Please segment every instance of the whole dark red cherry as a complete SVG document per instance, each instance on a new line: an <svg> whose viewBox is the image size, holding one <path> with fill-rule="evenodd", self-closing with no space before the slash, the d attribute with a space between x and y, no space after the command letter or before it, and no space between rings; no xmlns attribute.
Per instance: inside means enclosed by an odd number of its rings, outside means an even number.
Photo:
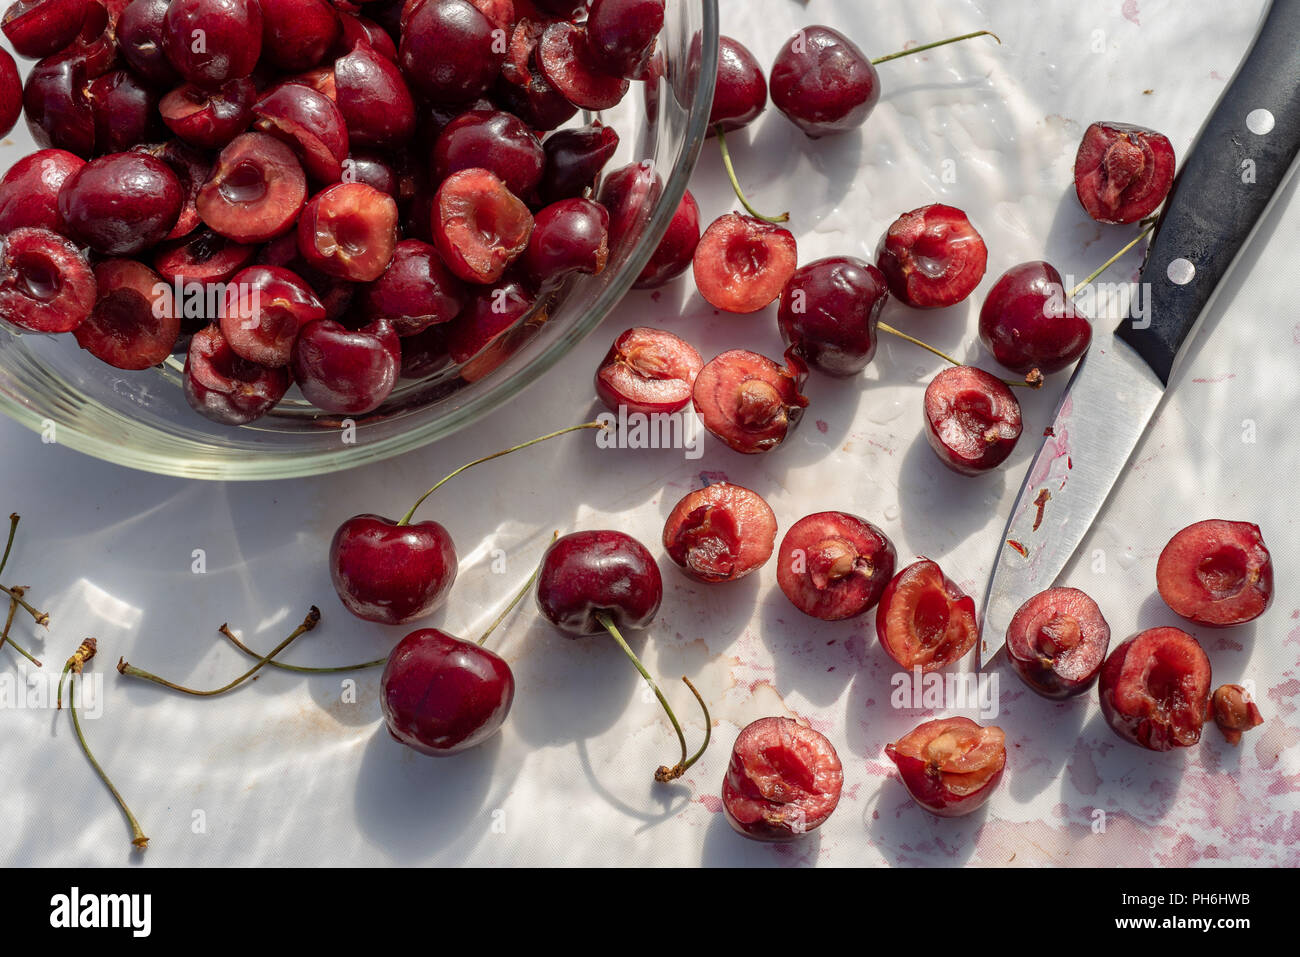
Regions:
<svg viewBox="0 0 1300 957"><path fill-rule="evenodd" d="M87 16L89 5L88 0L19 0L4 10L2 30L18 55L31 59L38 59L52 55L70 45L77 37Z"/></svg>
<svg viewBox="0 0 1300 957"><path fill-rule="evenodd" d="M578 531L561 537L549 548L543 560L537 586L537 604L543 616L562 631L574 636L588 636L606 633L599 616L606 616L619 629L644 629L654 619L662 599L662 578L656 562L644 545L625 533L611 530Z"/></svg>
<svg viewBox="0 0 1300 957"><path fill-rule="evenodd" d="M443 129L433 148L432 171L435 182L440 182L453 173L468 169L479 168L490 171L503 181L510 192L519 197L529 196L541 180L547 155L537 137L516 117L509 113L492 110L475 110L461 114Z"/></svg>
<svg viewBox="0 0 1300 957"><path fill-rule="evenodd" d="M386 399L395 385L401 358L400 340L387 319L379 319L354 332L328 318L307 322L300 330L293 346L291 360L294 380L310 402L327 412L354 415L372 411Z"/></svg>
<svg viewBox="0 0 1300 957"><path fill-rule="evenodd" d="M85 159L94 154L94 117L87 90L90 79L84 60L79 57L64 57L54 56L38 62L29 72L23 89L23 110L28 128L38 146L67 150Z"/></svg>
<svg viewBox="0 0 1300 957"><path fill-rule="evenodd" d="M457 574L457 554L450 534L444 526L433 521L404 524L373 514L363 514L351 517L341 524L331 542L329 556L331 579L338 596L347 609L362 619L387 624L404 624L429 615L444 602Z"/></svg>
<svg viewBox="0 0 1300 957"><path fill-rule="evenodd" d="M505 56L491 22L469 0L424 0L413 9L401 32L399 62L409 83L428 100L437 103L466 103L487 92L500 73Z"/></svg>
<svg viewBox="0 0 1300 957"><path fill-rule="evenodd" d="M171 0L131 0L122 11L117 24L117 42L122 55L134 71L157 87L170 89L181 82L180 74L171 64L164 50L165 19Z"/></svg>
<svg viewBox="0 0 1300 957"><path fill-rule="evenodd" d="M489 650L436 629L419 629L405 636L390 655L381 680L381 708L389 733L398 741L428 756L447 756L475 747L499 731L511 709L515 685L513 675L506 661Z"/></svg>
<svg viewBox="0 0 1300 957"><path fill-rule="evenodd" d="M710 114L710 136L719 124L726 133L747 126L761 114L767 105L768 89L761 66L755 57L744 45L727 36L719 36L718 68L715 92Z"/></svg>
<svg viewBox="0 0 1300 957"><path fill-rule="evenodd" d="M870 363L876 350L877 328L888 294L886 278L875 266L853 257L833 257L815 261L797 269L782 292L778 314L778 326L783 339L810 367L831 375L844 377L858 374Z"/></svg>
<svg viewBox="0 0 1300 957"><path fill-rule="evenodd" d="M59 211L70 237L107 256L133 256L155 245L168 236L182 209L183 195L179 179L167 164L153 156L137 152L124 152L93 159L68 178L58 197Z"/></svg>
<svg viewBox="0 0 1300 957"><path fill-rule="evenodd" d="M1046 261L1031 261L1014 266L1002 275L990 291L980 311L979 332L981 340L1000 364L1014 372L1027 373L1036 367L1046 375L1066 368L1083 355L1091 344L1092 330L1089 320L1066 301L1060 273Z"/></svg>
<svg viewBox="0 0 1300 957"><path fill-rule="evenodd" d="M695 251L701 238L700 213L697 201L688 188L683 196L659 244L634 284L636 289L650 289L659 287L680 275L692 266Z"/></svg>
<svg viewBox="0 0 1300 957"><path fill-rule="evenodd" d="M555 283L574 273L598 274L604 269L608 256L608 234L609 216L604 206L589 199L577 198L558 201L537 212L533 231L521 260L524 269L538 282Z"/></svg>
<svg viewBox="0 0 1300 957"><path fill-rule="evenodd" d="M544 203L585 196L595 185L600 173L619 145L619 136L613 128L596 121L587 126L555 131L542 143L545 159L539 191Z"/></svg>
<svg viewBox="0 0 1300 957"><path fill-rule="evenodd" d="M855 43L839 32L826 26L814 25L802 29L784 45L773 65L770 78L771 97L775 106L812 139L857 128L863 124L879 99L880 87L878 75L870 60Z"/></svg>
<svg viewBox="0 0 1300 957"><path fill-rule="evenodd" d="M188 81L201 86L218 87L229 80L250 75L257 64L262 48L263 18L259 0L172 0L164 19L163 44L165 53L175 69Z"/></svg>
<svg viewBox="0 0 1300 957"><path fill-rule="evenodd" d="M21 116L23 92L21 79L14 59L7 51L0 48L0 137L8 135Z"/></svg>
<svg viewBox="0 0 1300 957"><path fill-rule="evenodd" d="M654 51L657 37L664 24L665 14L665 0L589 0L586 21L587 50L598 64L611 74L626 78L638 78Z"/></svg>
<svg viewBox="0 0 1300 957"><path fill-rule="evenodd" d="M289 73L301 72L320 65L341 34L340 15L329 0L258 0L263 15L262 58L281 71Z"/></svg>
<svg viewBox="0 0 1300 957"><path fill-rule="evenodd" d="M158 114L159 98L156 92L129 70L113 70L98 77L87 87L94 118L96 152L111 153L129 150L138 143L157 140L162 134L163 127Z"/></svg>

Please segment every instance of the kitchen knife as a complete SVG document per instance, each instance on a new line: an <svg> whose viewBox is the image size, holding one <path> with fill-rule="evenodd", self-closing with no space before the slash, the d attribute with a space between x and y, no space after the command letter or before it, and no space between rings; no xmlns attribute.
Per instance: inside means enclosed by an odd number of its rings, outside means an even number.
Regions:
<svg viewBox="0 0 1300 957"><path fill-rule="evenodd" d="M983 668L1003 646L1009 622L1024 601L1053 584L1100 511L1161 400L1181 348L1210 305L1217 289L1293 170L1300 145L1300 0L1279 0L1268 7L1251 48L1201 130L1174 183L1150 243L1127 317L1110 337L1097 337L1075 370L1021 488L1002 537L984 603L978 659Z"/></svg>

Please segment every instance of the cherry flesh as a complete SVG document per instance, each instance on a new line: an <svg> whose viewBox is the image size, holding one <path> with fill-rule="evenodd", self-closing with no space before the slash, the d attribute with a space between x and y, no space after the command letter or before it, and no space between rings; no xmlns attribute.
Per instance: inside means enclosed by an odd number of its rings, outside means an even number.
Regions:
<svg viewBox="0 0 1300 957"><path fill-rule="evenodd" d="M132 256L144 251L167 237L180 215L184 198L180 182L170 167L155 157L137 152L113 154L95 159L79 169L65 182L58 199L59 212L70 237L107 256Z"/></svg>
<svg viewBox="0 0 1300 957"><path fill-rule="evenodd" d="M251 109L255 129L281 139L294 150L309 178L325 184L339 181L343 171L342 164L349 154L350 141L343 114L335 103L323 94L301 84L285 83L274 88L254 104Z"/></svg>
<svg viewBox="0 0 1300 957"><path fill-rule="evenodd" d="M1023 427L1020 406L1008 386L995 376L971 366L955 366L940 371L927 386L924 397L925 435L932 449L944 464L960 474L974 476L995 468L1009 456L1021 435Z"/></svg>
<svg viewBox="0 0 1300 957"><path fill-rule="evenodd" d="M756 841L785 842L800 839L824 823L837 806L843 783L843 768L834 747L825 736L789 717L764 717L743 728L735 742L722 788L722 805L727 822L739 833Z"/></svg>
<svg viewBox="0 0 1300 957"><path fill-rule="evenodd" d="M665 16L665 0L590 0L587 6L586 33L586 52L607 72L616 76L634 79L639 78L655 49L656 39L664 24Z"/></svg>
<svg viewBox="0 0 1300 957"><path fill-rule="evenodd" d="M1032 261L1015 265L1001 276L990 291L981 308L979 318L979 336L998 363L1015 372L1026 373L1036 368L1045 375L1059 371L1071 365L1087 351L1092 339L1092 328L1088 319L1067 302L1061 276L1053 266L1043 261Z"/></svg>
<svg viewBox="0 0 1300 957"><path fill-rule="evenodd" d="M652 289L663 285L685 272L692 265L695 252L701 237L699 206L693 194L687 189L657 247L635 282L634 289Z"/></svg>
<svg viewBox="0 0 1300 957"><path fill-rule="evenodd" d="M263 25L262 11L258 0L172 0L164 17L163 48L172 65L188 82L212 88L218 87L230 80L251 75L261 53ZM204 42L194 42L200 36Z"/></svg>
<svg viewBox="0 0 1300 957"><path fill-rule="evenodd" d="M551 203L564 199L585 197L595 187L600 173L619 145L619 136L613 128L597 121L587 126L557 131L546 138L542 144L544 164L540 182L540 195L543 202ZM524 195L517 190L516 195Z"/></svg>
<svg viewBox="0 0 1300 957"><path fill-rule="evenodd" d="M354 182L332 185L307 201L298 222L297 231L299 252L307 264L333 277L356 282L369 282L380 278L391 261L398 239L398 209L394 198L363 183Z"/></svg>
<svg viewBox="0 0 1300 957"><path fill-rule="evenodd" d="M182 378L183 392L190 406L210 420L225 425L240 425L256 420L269 411L280 401L290 386L289 369L269 369L241 359L229 346L215 323L196 332L191 339Z"/></svg>
<svg viewBox="0 0 1300 957"><path fill-rule="evenodd" d="M595 275L604 270L608 257L608 232L609 216L605 207L589 199L576 198L559 201L543 208L535 216L533 229L521 261L524 270L538 283L556 283L573 274L579 273Z"/></svg>
<svg viewBox="0 0 1300 957"><path fill-rule="evenodd" d="M926 673L940 669L961 659L974 645L978 637L974 601L943 573L937 563L927 559L921 559L900 571L888 584L877 607L876 628L881 645L893 660L908 670L919 667Z"/></svg>
<svg viewBox="0 0 1300 957"><path fill-rule="evenodd" d="M877 103L880 93L879 77L870 60L855 43L839 32L826 26L814 25L803 29L786 43L778 54L771 71L771 95L774 105L811 139L851 130L863 124Z"/></svg>
<svg viewBox="0 0 1300 957"><path fill-rule="evenodd" d="M1187 747L1197 743L1210 705L1211 669L1208 657L1194 637L1176 628L1158 627L1143 632L1125 641L1112 650L1102 668L1098 685L1102 713L1112 730L1123 739L1153 751L1166 751L1176 747Z"/></svg>
<svg viewBox="0 0 1300 957"><path fill-rule="evenodd" d="M305 281L289 270L273 266L252 266L234 275L230 281L219 319L223 336L237 355L249 361L271 368L287 366L300 329L308 323L325 318L325 309Z"/></svg>
<svg viewBox="0 0 1300 957"><path fill-rule="evenodd" d="M524 18L515 23L499 79L493 92L499 104L516 115L535 130L553 130L565 123L577 113L579 109L550 84L538 66L535 55L547 25Z"/></svg>
<svg viewBox="0 0 1300 957"><path fill-rule="evenodd" d="M780 445L800 420L808 402L800 391L807 372L795 357L788 357L789 365L784 368L766 357L744 350L730 350L719 355L704 366L696 378L692 396L694 406L707 430L737 452L754 454L768 451Z"/></svg>
<svg viewBox="0 0 1300 957"><path fill-rule="evenodd" d="M540 183L546 161L546 155L537 137L513 114L492 110L474 110L462 114L450 122L440 133L434 146L432 167L434 180L440 182L452 173L475 168L485 169L496 175L515 196L529 196Z"/></svg>
<svg viewBox="0 0 1300 957"><path fill-rule="evenodd" d="M896 549L882 530L864 519L840 511L825 511L806 516L791 526L782 540L778 556L777 581L782 592L802 613L826 621L837 621L860 615L876 605L894 574L896 559Z"/></svg>
<svg viewBox="0 0 1300 957"><path fill-rule="evenodd" d="M693 255L694 278L700 294L713 306L723 311L741 314L756 312L776 300L797 268L797 247L793 235L782 227L737 213L728 213L713 222L700 239Z"/></svg>
<svg viewBox="0 0 1300 957"><path fill-rule="evenodd" d="M511 263L521 255L527 247L533 228L533 218L526 205L510 191L498 177L484 169L466 169L448 176L438 188L434 206L434 235L435 245L449 269L464 281L485 284L496 282Z"/></svg>
<svg viewBox="0 0 1300 957"><path fill-rule="evenodd" d="M177 137L190 145L205 149L220 149L246 130L252 118L257 91L252 79L245 77L232 80L215 89L209 89L190 84L181 85L164 96L159 104L162 120Z"/></svg>
<svg viewBox="0 0 1300 957"><path fill-rule="evenodd" d="M663 544L668 556L689 576L706 584L739 580L767 562L774 550L777 522L771 507L756 493L741 486L720 481L689 493L678 502L665 522Z"/></svg>
<svg viewBox="0 0 1300 957"><path fill-rule="evenodd" d="M891 293L899 300L915 308L942 308L961 302L975 289L984 274L987 261L987 247L962 210L941 204L933 204L903 214L888 229L877 247L877 266L887 279Z"/></svg>
<svg viewBox="0 0 1300 957"><path fill-rule="evenodd" d="M1123 123L1096 122L1086 130L1075 159L1074 174L1076 192L1083 207L1094 220L1104 223L1123 224L1136 222L1147 217L1161 204L1171 188L1175 171L1175 158L1172 146L1167 138L1154 130Z"/></svg>
<svg viewBox="0 0 1300 957"><path fill-rule="evenodd" d="M589 50L585 27L566 21L556 21L546 27L537 49L536 58L542 75L568 102L581 109L595 111L610 109L619 104L629 87L629 80L602 71Z"/></svg>
<svg viewBox="0 0 1300 957"><path fill-rule="evenodd" d="M208 181L202 187L196 201L198 212L204 223L221 235L241 244L266 242L290 230L303 208L307 192L305 174L299 161L287 145L265 133L246 133L238 136L222 149Z"/></svg>
<svg viewBox="0 0 1300 957"><path fill-rule="evenodd" d="M709 119L710 135L720 124L724 132L741 129L753 122L766 108L768 96L767 83L761 66L755 57L744 45L727 36L720 36L718 48L718 70L714 96Z"/></svg>
<svg viewBox="0 0 1300 957"><path fill-rule="evenodd" d="M1270 555L1258 526L1251 523L1213 519L1196 523L1176 533L1162 551L1158 561L1156 575L1159 594L1169 607L1183 618L1206 626L1223 627L1245 623L1259 617L1270 605L1273 595L1273 570Z"/></svg>
<svg viewBox="0 0 1300 957"><path fill-rule="evenodd" d="M778 314L778 326L784 342L812 368L830 375L842 377L856 375L870 363L875 354L880 316L888 297L886 278L875 266L852 257L833 257L815 261L797 269L782 291Z"/></svg>
<svg viewBox="0 0 1300 957"><path fill-rule="evenodd" d="M183 285L190 283L203 284L225 282L252 262L258 247L236 243L208 229L202 229L190 235L162 244L156 249L153 260L153 267L167 283L173 284L178 281ZM216 319L217 315L205 318Z"/></svg>
<svg viewBox="0 0 1300 957"><path fill-rule="evenodd" d="M22 227L0 235L0 316L17 327L35 332L58 333L75 330L90 314L96 302L96 280L87 259L75 244L62 236L42 228Z"/></svg>
<svg viewBox="0 0 1300 957"><path fill-rule="evenodd" d="M351 517L341 524L331 542L329 556L331 579L340 600L349 611L365 620L386 624L404 624L427 616L443 604L455 580L458 569L457 554L450 534L444 526L434 521L402 524L375 514L364 514Z"/></svg>
<svg viewBox="0 0 1300 957"><path fill-rule="evenodd" d="M625 331L617 337L596 373L595 386L598 397L613 413L623 409L630 413L649 415L678 412L691 401L693 385L703 365L700 354L681 338L665 330L636 326Z"/></svg>
<svg viewBox="0 0 1300 957"><path fill-rule="evenodd" d="M915 802L927 811L942 817L955 817L972 813L987 801L1003 775L1006 763L1005 733L998 727L983 727L966 717L948 717L925 722L895 742L886 746L886 754L898 769L902 782Z"/></svg>
<svg viewBox="0 0 1300 957"><path fill-rule="evenodd" d="M381 680L381 709L388 729L393 738L425 755L446 757L480 745L497 733L505 722L513 701L515 686L512 671L504 659L489 650L436 629L419 629L403 637L390 655Z"/></svg>
<svg viewBox="0 0 1300 957"><path fill-rule="evenodd" d="M308 400L326 412L353 415L369 412L381 405L395 386L401 359L399 339L391 324L385 319L379 319L353 332L333 320L322 319L307 323L301 328L292 350L291 362L294 380Z"/></svg>
<svg viewBox="0 0 1300 957"><path fill-rule="evenodd" d="M1264 719L1258 707L1244 687L1236 684L1225 684L1216 689L1212 696L1212 706L1215 723L1229 744L1235 746L1240 742L1243 733L1262 724Z"/></svg>
<svg viewBox="0 0 1300 957"><path fill-rule="evenodd" d="M433 325L449 322L462 312L468 298L465 287L446 267L432 246L417 239L405 239L396 244L392 259L383 275L364 290L361 301L362 314L371 319L387 318L400 336L414 335Z"/></svg>
<svg viewBox="0 0 1300 957"><path fill-rule="evenodd" d="M1006 644L1009 661L1016 672L1032 690L1049 699L1064 699L1087 692L1096 681L1109 648L1110 629L1098 606L1087 594L1075 588L1055 587L1029 598L1018 610L1008 626Z"/></svg>
<svg viewBox="0 0 1300 957"><path fill-rule="evenodd" d="M89 317L75 329L74 335L79 345L97 358L116 368L131 370L145 369L164 361L171 353L180 334L180 318L176 312L171 290L164 285L157 273L141 263L127 259L109 259L96 264L94 271L97 288L97 301Z"/></svg>
<svg viewBox="0 0 1300 957"><path fill-rule="evenodd" d="M38 228L61 233L65 227L58 211L58 196L65 182L86 163L82 158L63 150L45 148L19 160L0 178L0 235L24 227Z"/></svg>

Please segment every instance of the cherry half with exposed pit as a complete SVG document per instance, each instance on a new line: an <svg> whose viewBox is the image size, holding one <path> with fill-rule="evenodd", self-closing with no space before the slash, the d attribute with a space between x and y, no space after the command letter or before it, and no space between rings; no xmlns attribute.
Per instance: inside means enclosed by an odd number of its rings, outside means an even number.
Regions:
<svg viewBox="0 0 1300 957"><path fill-rule="evenodd" d="M915 308L931 309L951 306L966 299L979 283L986 269L987 249L983 239L962 210L942 204L932 204L905 213L891 224L878 244L876 265L885 276L891 293L902 302Z"/></svg>
<svg viewBox="0 0 1300 957"><path fill-rule="evenodd" d="M966 717L948 717L925 722L895 742L886 746L885 753L897 767L901 780L915 802L927 811L942 817L954 817L969 814L986 803L1002 777L1006 766L1005 733L995 726L983 727Z"/></svg>
<svg viewBox="0 0 1300 957"><path fill-rule="evenodd" d="M877 328L888 294L886 278L875 266L852 257L833 257L815 261L797 269L782 291L778 315L778 327L784 342L812 368L833 376L845 377L857 374L871 362L876 350Z"/></svg>
<svg viewBox="0 0 1300 957"><path fill-rule="evenodd" d="M923 558L901 570L887 585L877 607L876 622L877 634L883 648L896 663L909 670L918 667L925 673L938 670L959 660L969 652L978 638L974 600L949 579L935 562Z"/></svg>
<svg viewBox="0 0 1300 957"><path fill-rule="evenodd" d="M1112 649L1103 666L1098 685L1102 714L1113 731L1123 739L1153 751L1166 751L1176 747L1187 747L1197 743L1210 706L1211 670L1210 662L1199 642L1191 635L1174 627L1158 627L1142 632Z"/></svg>
<svg viewBox="0 0 1300 957"><path fill-rule="evenodd" d="M1214 691L1211 701L1215 723L1229 744L1235 746L1240 742L1243 733L1261 725L1264 719L1258 707L1244 687L1237 684L1224 684Z"/></svg>
<svg viewBox="0 0 1300 957"><path fill-rule="evenodd" d="M609 633L653 691L677 733L682 757L673 767L659 766L654 779L663 782L677 779L696 762L708 747L712 726L705 703L689 679L682 677L704 711L705 739L699 750L689 758L684 733L666 698L621 634L623 630L648 628L662 602L662 579L654 558L640 542L623 532L608 530L574 532L555 541L545 554L537 581L536 600L541 614L553 625L570 636L581 637Z"/></svg>
<svg viewBox="0 0 1300 957"><path fill-rule="evenodd" d="M794 236L787 230L770 222L730 212L714 221L700 239L693 255L694 278L700 294L714 307L726 312L741 314L756 312L776 300L795 271L797 263L797 248Z"/></svg>
<svg viewBox="0 0 1300 957"><path fill-rule="evenodd" d="M1177 615L1199 624L1215 627L1237 625L1257 619L1269 607L1273 596L1273 569L1270 555L1258 526L1251 523L1213 519L1195 523L1175 534L1159 555L1156 573L1158 591L1164 601Z"/></svg>
<svg viewBox="0 0 1300 957"><path fill-rule="evenodd" d="M955 366L940 371L927 386L924 397L925 434L929 444L943 463L960 474L974 476L997 467L1011 454L1022 432L1023 425L1020 406L1007 384L993 375L971 366Z"/></svg>
<svg viewBox="0 0 1300 957"><path fill-rule="evenodd" d="M690 577L708 584L738 580L755 571L768 561L774 551L777 524L774 512L761 496L749 489L726 482L718 482L688 493L675 506L665 522L662 541L669 558Z"/></svg>
<svg viewBox="0 0 1300 957"><path fill-rule="evenodd" d="M73 242L47 229L22 227L0 235L0 318L22 329L43 333L72 332L88 318L96 302L96 279L85 256Z"/></svg>
<svg viewBox="0 0 1300 957"><path fill-rule="evenodd" d="M1097 122L1089 126L1081 141L1074 165L1075 186L1080 203L1093 219L1103 223L1124 224L1136 222L1147 217L1161 204L1171 188L1175 172L1175 156L1170 140L1154 130L1123 123Z"/></svg>
<svg viewBox="0 0 1300 957"><path fill-rule="evenodd" d="M1074 588L1058 587L1048 589L1028 599L1013 616L1006 633L1006 647L1011 666L1031 689L1046 698L1062 699L1085 693L1096 682L1109 647L1110 629L1098 606L1086 593Z"/></svg>
<svg viewBox="0 0 1300 957"><path fill-rule="evenodd" d="M777 561L777 582L782 592L800 611L812 617L827 621L843 620L862 614L877 604L895 572L896 550L882 530L864 519L839 511L825 511L806 516L791 526L782 540Z"/></svg>
<svg viewBox="0 0 1300 957"><path fill-rule="evenodd" d="M800 420L809 401L800 392L807 373L798 357L787 353L787 364L784 368L772 360L747 350L729 350L714 358L702 368L695 380L693 392L693 404L707 430L737 452L749 454L766 452L780 445Z"/></svg>
<svg viewBox="0 0 1300 957"><path fill-rule="evenodd" d="M833 745L824 735L789 717L766 717L750 723L739 734L733 748L721 792L723 810L728 823L741 835L758 841L785 842L800 839L826 822L837 806L843 786L843 768Z"/></svg>
<svg viewBox="0 0 1300 957"><path fill-rule="evenodd" d="M595 374L595 386L598 397L615 414L622 408L628 412L647 415L671 413L682 410L691 400L694 383L703 365L700 355L693 347L671 332L647 327L637 327L623 331L617 338Z"/></svg>

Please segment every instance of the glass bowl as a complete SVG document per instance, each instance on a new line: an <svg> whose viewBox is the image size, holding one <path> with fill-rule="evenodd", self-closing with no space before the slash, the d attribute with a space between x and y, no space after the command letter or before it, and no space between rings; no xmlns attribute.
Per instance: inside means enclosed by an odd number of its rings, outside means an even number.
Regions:
<svg viewBox="0 0 1300 957"><path fill-rule="evenodd" d="M268 415L246 426L232 427L209 422L189 407L179 385L184 353L142 373L117 370L81 351L71 335L47 336L22 332L0 322L0 410L51 441L124 466L182 477L221 480L259 480L321 474L388 458L434 441L464 427L514 397L540 377L604 319L628 291L656 247L680 201L706 136L716 74L718 19L716 0L668 0L665 26L656 48L663 65L652 87L636 81L620 106L599 116L621 134L619 150L606 171L631 163L647 163L656 183L599 276L583 276L551 295L531 317L483 354L461 367L449 367L418 381L402 379L388 400L374 412L349 419L319 412L293 391ZM22 121L0 148L0 171L36 149Z"/></svg>

